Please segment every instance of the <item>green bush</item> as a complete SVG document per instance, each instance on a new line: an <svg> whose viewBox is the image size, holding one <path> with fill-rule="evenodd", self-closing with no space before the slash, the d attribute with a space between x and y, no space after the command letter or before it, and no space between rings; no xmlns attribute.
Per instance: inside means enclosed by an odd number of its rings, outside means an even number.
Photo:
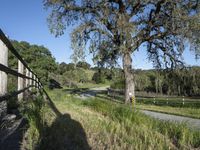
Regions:
<svg viewBox="0 0 200 150"><path fill-rule="evenodd" d="M125 81L121 79L122 80L113 81L115 82L111 83L111 86L109 86L113 89L125 89Z"/></svg>
<svg viewBox="0 0 200 150"><path fill-rule="evenodd" d="M106 79L105 75L98 71L99 72L95 72L92 78L93 81L98 84L103 83L107 82L106 81Z"/></svg>

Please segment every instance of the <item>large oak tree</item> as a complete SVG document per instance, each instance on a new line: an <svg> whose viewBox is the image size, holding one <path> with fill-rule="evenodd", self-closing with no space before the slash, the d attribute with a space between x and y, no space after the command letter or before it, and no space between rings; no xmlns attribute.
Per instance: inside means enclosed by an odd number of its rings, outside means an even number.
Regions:
<svg viewBox="0 0 200 150"><path fill-rule="evenodd" d="M71 35L72 39L72 47L76 55L76 56L84 53L83 52L87 47L93 53L96 59L106 61L112 63L116 61L117 59L122 58L126 89L125 92L125 102L129 102L131 92L134 97L135 96L134 91L135 86L134 83L134 77L132 71L132 60L131 55L143 45L146 46L146 51L149 59L152 60L155 67L175 67L183 63L181 57L186 45L190 45L190 49L195 51L198 58L199 54L199 41L200 25L199 0L44 0L44 4L46 7L51 9L51 14L48 19L51 32L57 36L63 35L67 26L75 25L75 29Z"/></svg>

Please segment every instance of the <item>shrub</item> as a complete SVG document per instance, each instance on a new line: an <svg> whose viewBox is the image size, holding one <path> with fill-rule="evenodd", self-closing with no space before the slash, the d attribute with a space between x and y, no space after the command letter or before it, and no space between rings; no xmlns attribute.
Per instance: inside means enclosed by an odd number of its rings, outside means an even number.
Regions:
<svg viewBox="0 0 200 150"><path fill-rule="evenodd" d="M114 81L111 85L110 87L113 89L125 89L125 80L121 79L121 80Z"/></svg>
<svg viewBox="0 0 200 150"><path fill-rule="evenodd" d="M95 72L92 78L93 81L96 81L94 82L98 84L101 83L105 83L105 77L106 79L105 75L98 71L99 72Z"/></svg>

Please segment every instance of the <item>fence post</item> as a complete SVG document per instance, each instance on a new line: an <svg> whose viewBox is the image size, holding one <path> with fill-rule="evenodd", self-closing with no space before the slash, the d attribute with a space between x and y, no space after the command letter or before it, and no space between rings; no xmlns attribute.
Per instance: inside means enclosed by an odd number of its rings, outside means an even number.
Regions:
<svg viewBox="0 0 200 150"><path fill-rule="evenodd" d="M40 94L39 81L39 80L37 77L36 80L37 82L36 83L37 95L38 97Z"/></svg>
<svg viewBox="0 0 200 150"><path fill-rule="evenodd" d="M8 49L4 43L0 40L0 63L6 66L8 66ZM7 74L1 71L0 72L0 95L3 95L7 93L7 81L8 79ZM6 114L7 110L7 103L6 101L2 101L1 103L0 101L0 118L1 118Z"/></svg>
<svg viewBox="0 0 200 150"><path fill-rule="evenodd" d="M43 88L41 82L40 83L40 89Z"/></svg>
<svg viewBox="0 0 200 150"><path fill-rule="evenodd" d="M33 83L34 88L36 88L35 85L36 87L36 83L35 79L36 81L36 77L37 76L33 75L33 80L34 78Z"/></svg>
<svg viewBox="0 0 200 150"><path fill-rule="evenodd" d="M24 87L24 79L20 77L18 77L18 91L23 89ZM24 74L24 67L20 60L18 60L18 72L22 74ZM25 94L21 93L18 95L18 99L20 102L23 98L23 95Z"/></svg>
<svg viewBox="0 0 200 150"><path fill-rule="evenodd" d="M28 99L29 95L29 89L24 92L25 98L26 99ZM29 79L26 78L25 81L25 87L29 87ZM26 76L29 77L29 71L26 67L25 72L26 70Z"/></svg>
<svg viewBox="0 0 200 150"><path fill-rule="evenodd" d="M26 80L25 84L26 82L25 86L28 87L29 85L29 79L26 78ZM26 67L26 76L29 77L29 71Z"/></svg>
<svg viewBox="0 0 200 150"><path fill-rule="evenodd" d="M29 79L29 85L32 86L33 85L32 82L33 75L32 77L32 72L30 70L29 77L32 79ZM32 89L32 87L30 87L30 92Z"/></svg>
<svg viewBox="0 0 200 150"><path fill-rule="evenodd" d="M38 90L38 78L36 76L36 87Z"/></svg>
<svg viewBox="0 0 200 150"><path fill-rule="evenodd" d="M39 79L37 77L37 86L38 90L40 86L39 83Z"/></svg>
<svg viewBox="0 0 200 150"><path fill-rule="evenodd" d="M185 104L184 100L185 102L184 95L182 99L182 104L184 105Z"/></svg>
<svg viewBox="0 0 200 150"><path fill-rule="evenodd" d="M168 104L168 97L167 99L167 106Z"/></svg>

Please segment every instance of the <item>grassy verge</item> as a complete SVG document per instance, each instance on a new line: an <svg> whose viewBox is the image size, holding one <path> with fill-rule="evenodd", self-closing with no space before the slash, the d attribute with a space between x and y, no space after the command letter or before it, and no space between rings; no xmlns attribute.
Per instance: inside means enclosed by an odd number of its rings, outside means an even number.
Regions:
<svg viewBox="0 0 200 150"><path fill-rule="evenodd" d="M152 102L149 104L145 104L136 102L136 108L141 109L154 111L164 113L177 115L182 116L189 117L193 118L200 119L200 111L199 107L188 107L184 106L184 107L171 106L167 106L165 100L161 100L161 101L165 101L165 105L159 106L160 105L150 104L153 103L153 100L149 100ZM110 97L106 94L97 94L98 97L102 97L103 98L111 101L115 101L121 103L123 103L123 97L117 96L114 97L110 96ZM139 101L141 100L136 100ZM169 100L172 101L174 100Z"/></svg>
<svg viewBox="0 0 200 150"><path fill-rule="evenodd" d="M200 119L200 109L196 108L186 107L178 107L162 106L149 105L145 104L137 104L136 107L140 109L150 110L153 111L165 113L172 114L176 115L189 117L194 118Z"/></svg>
<svg viewBox="0 0 200 150"><path fill-rule="evenodd" d="M54 90L49 92L49 94L56 107L61 114L61 116L57 116L50 107L47 102L41 104L36 102L30 104L29 109L26 113L28 118L30 121L30 129L26 137L26 143L36 143L38 149L57 149L61 150L68 149L114 149L112 150L119 149L152 149L156 150L165 149L185 149L200 148L200 131L189 130L184 124L180 124L158 121L138 112L131 111L127 106L107 101L101 98L93 98L86 100L81 100L72 95L68 94L62 90ZM32 149L35 144L32 144Z"/></svg>
<svg viewBox="0 0 200 150"><path fill-rule="evenodd" d="M40 147L40 142L42 138L42 137L46 131L46 128L51 125L53 121L56 117L55 113L54 113L41 96L37 98L33 100L33 99L26 101L23 105L22 110L21 110L23 114L27 119L29 123L29 127L26 133L25 134L22 144L22 149L29 149L27 150L39 149Z"/></svg>
<svg viewBox="0 0 200 150"><path fill-rule="evenodd" d="M138 149L168 149L169 147L174 148L180 148L185 149L183 148L200 147L200 131L192 131L186 127L186 125L159 121L146 116L138 112L133 112L126 106L114 103L98 98L86 100L79 100L75 97L71 97L71 95L68 95L68 98L63 98L66 105L71 105L75 106L81 110L88 109L89 107L90 112L94 113L96 112L100 117L102 122L98 125L97 123L96 126L97 127L94 132L98 132L103 131L108 135L108 139L103 142L106 143L106 141L110 141L115 142L108 144L123 146L119 148ZM52 98L56 100L57 95L63 95L62 91L53 91L50 93ZM92 128L90 123L89 123L88 129ZM62 107L66 107L61 101ZM55 101L56 105L61 102ZM112 140L114 134L115 141ZM92 121L87 119L87 123L88 122ZM89 116L87 114L86 118Z"/></svg>

